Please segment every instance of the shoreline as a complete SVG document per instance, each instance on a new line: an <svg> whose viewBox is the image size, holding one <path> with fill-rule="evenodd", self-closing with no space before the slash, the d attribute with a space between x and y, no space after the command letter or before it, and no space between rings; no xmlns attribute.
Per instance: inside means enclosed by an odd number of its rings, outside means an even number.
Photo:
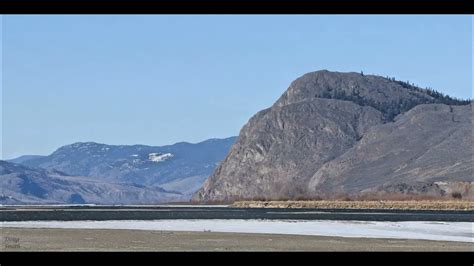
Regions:
<svg viewBox="0 0 474 266"><path fill-rule="evenodd" d="M282 235L276 234L219 233L215 232L194 232L131 230L103 229L42 229L20 228L1 228L2 241L0 251L466 251L471 252L474 248L474 243L421 240L403 239L355 238L321 236Z"/></svg>
<svg viewBox="0 0 474 266"><path fill-rule="evenodd" d="M326 200L301 200L275 201L269 200L271 201L237 201L231 204L230 207L241 208L306 208L329 209L373 209L406 210L445 210L468 211L474 211L474 201L448 201L436 200L416 201L412 200L406 201L348 201Z"/></svg>

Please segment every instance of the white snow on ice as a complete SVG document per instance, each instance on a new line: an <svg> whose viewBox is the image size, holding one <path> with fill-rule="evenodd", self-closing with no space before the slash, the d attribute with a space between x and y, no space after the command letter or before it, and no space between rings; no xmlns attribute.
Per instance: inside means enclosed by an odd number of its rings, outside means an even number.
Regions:
<svg viewBox="0 0 474 266"><path fill-rule="evenodd" d="M467 242L473 242L473 224L468 222L374 222L352 221L333 221L313 220L309 221L293 220L154 220L148 221L136 220L109 221L34 221L12 222L1 222L1 227L40 228L61 228L84 229L120 229L143 230L172 231L202 231L225 232L306 235L349 237L376 238L415 239Z"/></svg>
<svg viewBox="0 0 474 266"><path fill-rule="evenodd" d="M151 161L156 162L161 162L166 160L174 156L173 154L169 153L162 154L156 153L149 153L148 159Z"/></svg>

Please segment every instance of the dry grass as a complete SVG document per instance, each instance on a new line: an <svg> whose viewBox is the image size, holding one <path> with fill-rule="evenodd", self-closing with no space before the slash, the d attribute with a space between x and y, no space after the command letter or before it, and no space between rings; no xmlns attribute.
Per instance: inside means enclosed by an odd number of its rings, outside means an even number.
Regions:
<svg viewBox="0 0 474 266"><path fill-rule="evenodd" d="M414 210L474 210L474 202L462 200L405 200L401 201L387 200L382 201L360 200L297 200L299 201L290 200L288 201L237 201L232 204L232 207L253 208L299 208L346 209L391 209Z"/></svg>

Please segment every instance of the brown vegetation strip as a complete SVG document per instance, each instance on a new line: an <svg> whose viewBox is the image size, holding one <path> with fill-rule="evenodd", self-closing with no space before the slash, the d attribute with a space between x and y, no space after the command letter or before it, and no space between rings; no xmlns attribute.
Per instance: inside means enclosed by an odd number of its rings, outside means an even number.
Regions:
<svg viewBox="0 0 474 266"><path fill-rule="evenodd" d="M232 204L232 207L249 208L302 208L343 209L392 209L415 210L474 210L474 202L470 201L434 201L430 200L424 201L332 201L323 200L319 201L237 201Z"/></svg>

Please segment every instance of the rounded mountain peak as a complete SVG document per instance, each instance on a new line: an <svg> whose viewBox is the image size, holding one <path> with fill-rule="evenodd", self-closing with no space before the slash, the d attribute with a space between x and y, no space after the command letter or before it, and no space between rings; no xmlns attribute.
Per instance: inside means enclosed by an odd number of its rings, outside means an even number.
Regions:
<svg viewBox="0 0 474 266"><path fill-rule="evenodd" d="M317 98L321 98L350 101L362 106L370 106L382 112L388 119L392 119L396 115L418 104L435 102L434 98L428 94L427 90L416 87L406 82L397 81L393 78L384 77L373 75L364 75L363 72L333 72L326 70L311 72L303 75L291 83L289 87L278 100L274 106L278 107L310 100Z"/></svg>
<svg viewBox="0 0 474 266"><path fill-rule="evenodd" d="M55 151L54 150L53 154L68 153L72 151L77 152L93 151L94 150L100 149L109 145L93 142L76 142L71 144L62 146Z"/></svg>

